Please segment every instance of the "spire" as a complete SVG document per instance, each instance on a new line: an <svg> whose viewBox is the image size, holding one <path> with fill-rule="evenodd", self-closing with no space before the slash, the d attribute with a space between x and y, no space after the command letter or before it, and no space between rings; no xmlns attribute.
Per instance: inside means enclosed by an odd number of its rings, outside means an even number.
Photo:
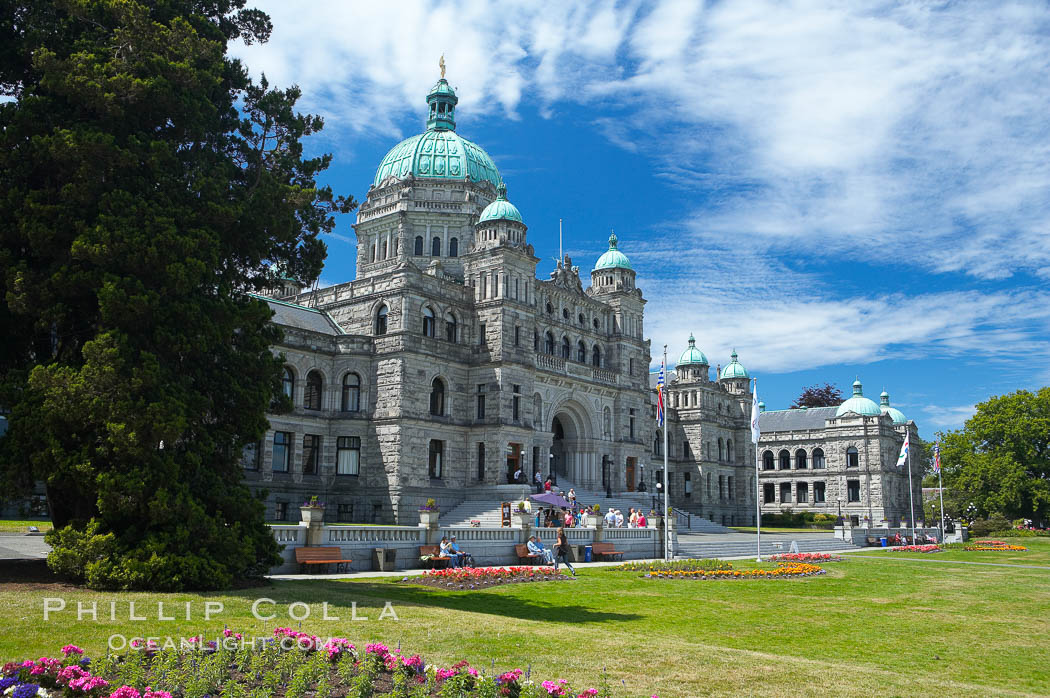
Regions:
<svg viewBox="0 0 1050 698"><path fill-rule="evenodd" d="M862 385L860 381L858 376L852 386L853 388L853 396L863 396L862 389Z"/></svg>
<svg viewBox="0 0 1050 698"><path fill-rule="evenodd" d="M884 407L890 407L889 394L884 389L880 396L880 405Z"/></svg>
<svg viewBox="0 0 1050 698"><path fill-rule="evenodd" d="M738 360L738 355L735 349L735 347L732 351L731 356L731 362L734 363L739 363Z"/></svg>
<svg viewBox="0 0 1050 698"><path fill-rule="evenodd" d="M690 348L695 347L695 340L694 336L691 332L688 340L688 344Z"/></svg>
<svg viewBox="0 0 1050 698"><path fill-rule="evenodd" d="M612 229L609 239L609 249L614 251L617 247L617 237Z"/></svg>
<svg viewBox="0 0 1050 698"><path fill-rule="evenodd" d="M458 98L444 76L445 71L443 57L439 64L441 68L441 78L431 89L426 98L429 108L429 114L426 124L428 130L455 130L455 122L454 113Z"/></svg>

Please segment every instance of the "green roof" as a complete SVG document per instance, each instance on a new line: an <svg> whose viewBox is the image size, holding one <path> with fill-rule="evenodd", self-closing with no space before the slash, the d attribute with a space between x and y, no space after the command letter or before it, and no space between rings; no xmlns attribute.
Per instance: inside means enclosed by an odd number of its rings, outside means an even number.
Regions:
<svg viewBox="0 0 1050 698"><path fill-rule="evenodd" d="M708 360L704 353L695 346L695 339L691 333L688 342L688 347L680 356L676 366L695 365L709 365Z"/></svg>
<svg viewBox="0 0 1050 698"><path fill-rule="evenodd" d="M509 220L524 224L522 217L518 209L511 203L507 199L505 185L501 183L497 188L498 194L496 200L492 201L482 212L479 219L479 223L491 220Z"/></svg>
<svg viewBox="0 0 1050 698"><path fill-rule="evenodd" d="M835 417L839 417L851 412L859 415L868 416L880 416L882 412L879 406L873 401L863 396L861 383L858 378L853 384L853 396L842 403L836 411Z"/></svg>
<svg viewBox="0 0 1050 698"><path fill-rule="evenodd" d="M889 393L884 390L880 397L880 411L883 413L888 415L892 418L894 425L904 425L908 421L905 415L899 410L890 406Z"/></svg>
<svg viewBox="0 0 1050 698"><path fill-rule="evenodd" d="M738 356L734 348L731 357L731 362L722 369L721 376L722 379L744 378L749 378L747 371L738 361Z"/></svg>
<svg viewBox="0 0 1050 698"><path fill-rule="evenodd" d="M594 270L598 270L614 268L621 268L634 271L627 256L617 249L617 239L614 233L609 237L609 250L600 257L595 265Z"/></svg>

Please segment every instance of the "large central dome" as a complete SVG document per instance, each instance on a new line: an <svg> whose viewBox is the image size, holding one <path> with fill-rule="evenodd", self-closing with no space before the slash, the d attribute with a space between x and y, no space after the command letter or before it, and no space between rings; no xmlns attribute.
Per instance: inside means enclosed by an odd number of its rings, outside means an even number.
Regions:
<svg viewBox="0 0 1050 698"><path fill-rule="evenodd" d="M425 132L409 138L396 145L388 152L379 165L372 186L378 186L389 177L403 179L411 175L417 178L430 179L456 179L475 182L488 181L496 188L502 183L501 177L492 159L481 147L457 134L455 130L454 109L459 100L445 79L441 78L427 96L430 113Z"/></svg>

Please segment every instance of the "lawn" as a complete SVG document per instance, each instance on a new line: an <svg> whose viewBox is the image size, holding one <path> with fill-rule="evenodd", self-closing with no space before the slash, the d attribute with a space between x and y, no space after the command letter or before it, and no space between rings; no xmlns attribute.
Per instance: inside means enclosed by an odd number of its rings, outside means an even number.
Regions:
<svg viewBox="0 0 1050 698"><path fill-rule="evenodd" d="M113 594L78 590L0 588L0 607L7 622L0 641L0 659L18 659L52 653L68 641L99 653L110 634L188 636L203 631L213 637L225 624L249 634L266 635L277 625L298 625L287 617L292 602L310 603L313 615L301 627L320 636L346 635L359 645L376 640L422 653L427 661L447 665L461 659L500 670L532 667L535 679L566 677L581 686L597 685L603 669L620 696L779 695L1046 695L1050 686L1050 649L1044 641L1050 631L1050 570L953 565L951 558L1042 564L1050 557L1050 541L1030 541L1030 553L938 553L930 564L900 562L881 550L827 565L828 575L808 579L729 581L646 580L633 573L597 568L581 570L580 578L571 582L518 584L472 592L444 591L399 583L397 579L283 582L264 588L214 594ZM262 621L251 617L251 602L262 595L276 601L277 619ZM63 596L68 608L45 623L42 619L43 596ZM97 602L98 621L76 620L76 602ZM205 601L222 601L226 607L209 622L203 620ZM377 620L386 600L395 608L400 620ZM156 622L156 602L181 620ZM152 621L129 621L129 602ZM321 621L323 601L341 621ZM366 621L349 621L352 601ZM186 602L190 602L192 621L183 620ZM110 602L115 602L115 620L110 620Z"/></svg>
<svg viewBox="0 0 1050 698"><path fill-rule="evenodd" d="M52 523L48 520L22 520L0 519L0 534L8 534L12 533L23 534L27 532L30 526L35 526L41 531L48 531L52 529Z"/></svg>

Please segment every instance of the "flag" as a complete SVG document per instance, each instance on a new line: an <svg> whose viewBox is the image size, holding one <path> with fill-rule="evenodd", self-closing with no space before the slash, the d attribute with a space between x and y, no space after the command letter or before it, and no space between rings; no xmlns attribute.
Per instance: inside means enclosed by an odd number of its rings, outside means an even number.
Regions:
<svg viewBox="0 0 1050 698"><path fill-rule="evenodd" d="M756 378L753 394L751 420L752 443L758 444L760 435L759 419L760 415L760 411L758 406L757 389L757 380Z"/></svg>
<svg viewBox="0 0 1050 698"><path fill-rule="evenodd" d="M933 463L934 472L939 473L941 469L940 455L939 450L939 442L934 447L934 465Z"/></svg>
<svg viewBox="0 0 1050 698"><path fill-rule="evenodd" d="M896 464L898 468L905 464L907 462L908 458L910 443L910 431L906 433L906 437L903 444Z"/></svg>
<svg viewBox="0 0 1050 698"><path fill-rule="evenodd" d="M657 418L658 426L664 426L664 403L663 390L665 382L665 363L662 362L657 382Z"/></svg>

